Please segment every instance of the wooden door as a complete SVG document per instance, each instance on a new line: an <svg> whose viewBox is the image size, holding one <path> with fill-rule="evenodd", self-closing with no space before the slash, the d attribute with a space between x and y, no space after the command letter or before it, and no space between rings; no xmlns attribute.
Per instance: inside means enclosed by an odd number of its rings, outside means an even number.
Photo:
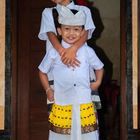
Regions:
<svg viewBox="0 0 140 140"><path fill-rule="evenodd" d="M14 26L16 30L15 37L16 35L16 49L13 50L17 52L15 56L17 57L14 62L18 61L17 62L17 63L14 74L15 75L17 80L15 86L17 87L16 90L14 86L14 88L16 92L16 96L13 96L17 99L14 99L16 103L12 103L15 105L14 110L15 108L14 113L16 113L14 123L15 121L15 125L13 124L15 130L16 130L12 136L14 140L47 140L48 138L48 125L47 121L48 117L46 103L46 97L43 90L39 80L38 73L38 66L41 61L42 58L45 53L45 42L39 40L37 36L39 32L40 26L41 14L44 8L46 7L53 6L51 2L51 0L41 0L37 1L31 0L18 0L14 1L14 8L17 8L15 13L17 14L14 17L16 21Z"/></svg>

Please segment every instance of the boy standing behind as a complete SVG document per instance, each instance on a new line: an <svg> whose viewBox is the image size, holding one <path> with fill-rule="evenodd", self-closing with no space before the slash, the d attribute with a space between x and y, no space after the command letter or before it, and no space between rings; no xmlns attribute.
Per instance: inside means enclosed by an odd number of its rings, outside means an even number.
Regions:
<svg viewBox="0 0 140 140"><path fill-rule="evenodd" d="M39 74L41 82L47 94L47 98L51 101L55 101L54 106L53 104L52 110L49 117L49 121L51 125L51 128L49 136L49 140L57 140L55 139L62 140L99 140L98 136L97 125L97 121L93 104L91 98L91 91L93 87L99 87L101 83L103 75L103 64L98 58L93 50L86 44L83 44L78 50L76 54L76 58L82 63L77 67L68 67L62 63L61 58L58 52L53 48L46 54L43 60L39 66ZM61 44L66 49L72 46L79 40L80 40L83 32L86 19L86 17L83 11L78 11L76 14L74 9L73 13L67 8L62 6L59 13L59 20L58 20L61 25L58 29L58 33L62 36L62 40ZM54 78L54 90L51 89L48 79L48 74L51 70ZM90 83L90 79L89 70L91 68L95 70L96 78L96 82Z"/></svg>
<svg viewBox="0 0 140 140"><path fill-rule="evenodd" d="M80 61L77 59L76 58L76 53L79 48L88 40L86 39L90 39L92 35L93 30L94 32L95 27L93 23L90 10L87 7L83 6L75 5L73 1L69 0L52 0L53 2L57 4L56 7L49 8L45 8L42 14L41 24L40 31L38 37L42 40L46 40L46 46L47 54L52 47L52 46L56 49L61 57L62 62L67 65L73 66L78 66L80 65ZM57 10L58 14L60 10L62 5L68 7L69 9L73 9L83 11L86 15L86 17L85 30L82 31L82 35L78 41L73 44L73 45L68 48L64 48L60 43L56 36L57 34L56 28L55 28L53 16L52 9L54 8ZM50 78L48 79L53 79L50 74L49 76Z"/></svg>

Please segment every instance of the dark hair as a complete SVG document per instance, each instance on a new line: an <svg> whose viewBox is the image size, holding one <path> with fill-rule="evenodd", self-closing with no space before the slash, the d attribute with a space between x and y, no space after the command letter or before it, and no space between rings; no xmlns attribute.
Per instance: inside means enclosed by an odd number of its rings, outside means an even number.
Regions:
<svg viewBox="0 0 140 140"><path fill-rule="evenodd" d="M70 9L74 15L75 14L79 11L74 9L73 9Z"/></svg>

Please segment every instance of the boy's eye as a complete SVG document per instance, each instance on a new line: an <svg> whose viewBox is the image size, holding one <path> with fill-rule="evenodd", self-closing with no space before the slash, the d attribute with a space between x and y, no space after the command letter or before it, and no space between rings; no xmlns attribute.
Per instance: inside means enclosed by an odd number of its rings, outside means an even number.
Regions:
<svg viewBox="0 0 140 140"><path fill-rule="evenodd" d="M79 28L75 28L75 31L79 31L80 29Z"/></svg>
<svg viewBox="0 0 140 140"><path fill-rule="evenodd" d="M68 31L69 29L70 28L66 28L64 29Z"/></svg>
<svg viewBox="0 0 140 140"><path fill-rule="evenodd" d="M76 32L82 30L80 28L76 28L74 29Z"/></svg>

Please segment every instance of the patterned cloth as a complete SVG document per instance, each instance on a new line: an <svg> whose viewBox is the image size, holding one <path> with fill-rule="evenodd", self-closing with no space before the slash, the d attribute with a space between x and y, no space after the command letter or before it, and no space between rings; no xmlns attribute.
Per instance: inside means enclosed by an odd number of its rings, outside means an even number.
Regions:
<svg viewBox="0 0 140 140"><path fill-rule="evenodd" d="M72 105L62 106L55 104L54 104L52 108L52 110L49 117L49 122L51 123L51 127L50 129L55 132L63 134L70 134L71 129L72 113ZM91 103L87 103L89 104L81 104L80 107L80 111L81 127L81 132L84 133L88 133L97 130L97 122L94 107L95 106Z"/></svg>

